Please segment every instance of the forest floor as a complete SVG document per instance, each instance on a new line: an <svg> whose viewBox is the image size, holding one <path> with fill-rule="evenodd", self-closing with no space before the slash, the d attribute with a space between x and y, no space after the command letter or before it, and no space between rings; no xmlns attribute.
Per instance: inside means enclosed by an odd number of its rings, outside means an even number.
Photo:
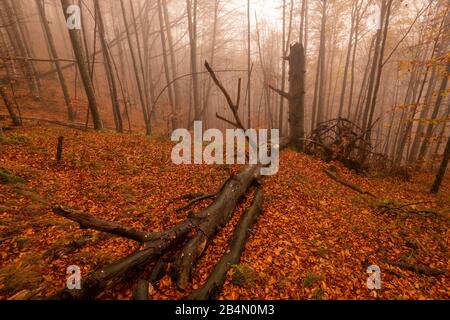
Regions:
<svg viewBox="0 0 450 320"><path fill-rule="evenodd" d="M245 247L240 263L251 275L242 286L234 282L231 269L220 297L222 299L450 299L449 274L436 276L423 275L386 264L380 260L399 261L450 270L449 246L450 180L448 174L438 195L428 194L433 177L432 173L416 173L410 181L378 175L356 175L337 163L330 164L288 149L281 153L279 174L262 179L265 195L264 212L255 226ZM148 138L141 135L86 132L44 124L27 123L24 127L5 132L6 136L0 143L0 300L34 292L34 299L48 296L65 287L67 265L79 265L83 275L140 247L135 242L89 230L80 230L78 225L52 213L52 206L58 204L86 211L101 218L148 231L161 231L186 218L188 212L175 212L184 202L173 198L189 192L214 192L231 173L238 170L239 166L173 165L170 159L172 144L165 136ZM251 199L251 192L238 206L231 222L221 230L197 265L191 287L185 293L175 290L170 276L165 276L153 287L151 299L180 299L201 285L226 249L234 226ZM377 198L361 195L329 178L322 170L335 165L341 176L375 194ZM382 290L368 291L366 268L370 263L381 267ZM101 299L130 299L133 288L133 283L125 283L105 292ZM63 163L57 166L55 159L56 142L59 135L65 136ZM209 199L193 208L197 210L209 204ZM395 210L385 210L406 204L412 205Z"/></svg>

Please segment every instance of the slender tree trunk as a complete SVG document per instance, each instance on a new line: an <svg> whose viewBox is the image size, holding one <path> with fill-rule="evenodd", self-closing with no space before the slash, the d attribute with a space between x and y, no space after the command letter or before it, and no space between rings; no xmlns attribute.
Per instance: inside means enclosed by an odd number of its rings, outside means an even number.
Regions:
<svg viewBox="0 0 450 320"><path fill-rule="evenodd" d="M164 72L167 84L169 87L167 88L169 96L169 101L171 108L171 115L170 115L172 122L172 129L176 129L175 103L174 92L174 86L170 85L171 82L168 56L166 44L166 38L164 32L164 21L162 4L161 0L157 0L158 8L158 15L160 26L160 31L161 43L163 51L163 62L165 72Z"/></svg>
<svg viewBox="0 0 450 320"><path fill-rule="evenodd" d="M250 11L250 0L247 0L247 43L248 47L247 56L247 121L247 128L251 128L251 32Z"/></svg>
<svg viewBox="0 0 450 320"><path fill-rule="evenodd" d="M405 147L409 144L407 142L410 135L413 125L413 121L417 111L418 106L421 100L424 88L427 81L429 69L430 69L429 63L426 67L423 79L422 80L417 99L414 95L414 104L410 113L410 120L406 123L402 138L397 151L396 156L396 163L400 164L402 160ZM439 39L440 37L438 36L435 40L431 54L430 60L434 58ZM441 24L439 34L440 35L445 21L445 17ZM413 91L416 92L416 90Z"/></svg>
<svg viewBox="0 0 450 320"><path fill-rule="evenodd" d="M353 37L354 33L354 27L356 18L355 17L357 8L356 8L358 4L353 3L351 21L350 33L349 36L347 49L346 60L344 68L344 72L341 92L340 101L339 105L338 118L342 117L344 103L345 99L345 95L347 83L347 78L350 61ZM356 43L356 38L355 41Z"/></svg>
<svg viewBox="0 0 450 320"><path fill-rule="evenodd" d="M103 126L98 108L96 99L92 83L90 76L89 71L86 64L86 58L83 51L79 38L79 34L78 30L74 29L69 31L69 33L72 44L73 49L77 62L80 73L88 100L89 104L89 109L92 115L95 130L99 130L103 129ZM71 4L69 0L61 0L64 16L68 19L67 9Z"/></svg>
<svg viewBox="0 0 450 320"><path fill-rule="evenodd" d="M149 120L147 111L147 107L145 101L141 80L139 75L139 71L133 46L131 38L131 33L129 29L128 21L124 4L123 0L120 0L121 9L126 31L128 43L131 55L136 84L138 90L141 107L146 128L147 135L151 135L151 128L149 124Z"/></svg>
<svg viewBox="0 0 450 320"><path fill-rule="evenodd" d="M282 55L283 53L282 61L281 80L281 84L280 88L283 92L285 91L286 71L286 61L284 57L286 56L285 48L286 46L286 0L283 0L283 9L282 32ZM278 125L280 132L281 137L283 134L283 126L284 104L284 98L280 97L279 107L278 120Z"/></svg>
<svg viewBox="0 0 450 320"><path fill-rule="evenodd" d="M61 89L63 93L65 103L67 108L69 121L75 121L75 115L72 107L71 100L69 92L65 78L60 65L58 53L56 49L53 37L49 25L46 15L44 5L40 0L36 0L35 2L38 9L39 16L45 33L49 48L51 56L50 58L55 60L54 63L56 69L60 84Z"/></svg>
<svg viewBox="0 0 450 320"><path fill-rule="evenodd" d="M448 62L446 68L446 73L442 79L438 94L435 103L431 117L431 121L437 118L443 98L444 93L446 90L448 82L448 75L450 72L450 62ZM429 143L432 136L433 131L435 124L432 122L428 124L428 125L421 147L419 152L418 159L419 161L426 158L425 157L429 147Z"/></svg>
<svg viewBox="0 0 450 320"><path fill-rule="evenodd" d="M377 69L376 78L370 105L370 111L366 129L372 127L373 118L379 90L382 73L383 67L384 50L385 48L388 31L391 11L393 0L388 0L388 2L386 5L386 12L384 16L384 20L383 37L381 44L379 55L379 60L377 64ZM368 130L366 134L366 140L370 140L371 130ZM383 21L383 17L381 20Z"/></svg>
<svg viewBox="0 0 450 320"><path fill-rule="evenodd" d="M445 174L450 158L450 138L449 136L447 143L444 153L444 157L443 158L431 190L432 193L437 193L439 190Z"/></svg>
<svg viewBox="0 0 450 320"><path fill-rule="evenodd" d="M320 39L320 50L319 54L320 58L320 67L319 78L320 78L318 86L318 95L317 116L317 120L316 124L323 122L325 120L324 115L325 107L324 103L325 99L325 74L326 62L325 58L326 54L325 41L326 37L327 7L327 0L322 0L322 17Z"/></svg>
<svg viewBox="0 0 450 320"><path fill-rule="evenodd" d="M105 69L107 76L108 83L109 83L112 107L116 129L119 132L123 132L123 127L122 120L118 98L116 82L112 64L111 55L107 44L106 37L105 28L103 20L101 8L98 0L94 0L96 11L96 16L98 20L98 26L99 34L101 42L103 55L105 60Z"/></svg>
<svg viewBox="0 0 450 320"><path fill-rule="evenodd" d="M168 48L170 53L171 69L172 75L172 79L177 79L177 68L175 52L169 16L167 4L167 0L162 0L162 5L164 17L166 32L167 32ZM174 81L172 87L173 85L174 101L174 110L176 114L177 127L179 122L178 119L180 111L180 91L179 87L178 82Z"/></svg>
<svg viewBox="0 0 450 320"><path fill-rule="evenodd" d="M430 79L425 99L425 103L422 108L419 121L409 154L408 158L408 162L411 163L415 162L417 160L417 156L419 151L420 141L424 134L424 130L425 126L421 121L427 117L433 95L433 90L436 84L436 68L434 65Z"/></svg>
<svg viewBox="0 0 450 320"><path fill-rule="evenodd" d="M192 76L193 96L194 112L194 120L201 120L201 115L199 95L199 89L197 67L197 0L186 0L188 19L189 36L190 48L191 70Z"/></svg>
<svg viewBox="0 0 450 320"><path fill-rule="evenodd" d="M2 98L9 114L14 125L16 126L20 126L21 124L20 118L17 115L14 109L14 105L12 101L9 98L3 86L0 83L0 95Z"/></svg>
<svg viewBox="0 0 450 320"><path fill-rule="evenodd" d="M438 139L435 148L435 149L432 155L432 159L437 159L442 142L445 139L443 139L446 128L446 122L443 123L439 125L441 126L440 131L438 134L437 133ZM444 113L443 118L449 118L450 116L450 106L448 103L446 113Z"/></svg>
<svg viewBox="0 0 450 320"><path fill-rule="evenodd" d="M21 36L20 30L19 23L8 0L2 0L1 2L3 9L3 14L7 23L8 36L10 37L11 43L15 44L15 48L19 51L16 52L22 57L29 57L25 46L24 41ZM39 99L39 87L36 79L31 61L27 60L23 61L23 66L27 80L28 85L31 93L36 99Z"/></svg>
<svg viewBox="0 0 450 320"><path fill-rule="evenodd" d="M374 88L376 80L376 73L379 60L380 51L382 38L382 26L384 21L383 19L385 14L386 4L386 0L383 0L382 3L381 11L380 24L378 29L376 33L376 38L374 50L374 54L368 84L368 89L366 99L366 103L362 120L362 128L364 133L370 125L370 123L368 123L368 119L371 107ZM361 151L365 154L365 149Z"/></svg>
<svg viewBox="0 0 450 320"><path fill-rule="evenodd" d="M14 14L15 20L16 21L26 54L27 57L33 57L35 56L29 32L26 21L20 21L25 19L24 14L19 0L12 0L11 3ZM41 86L40 82L39 77L37 77L38 72L35 64L33 61L29 61L33 76L33 80L38 88L39 92Z"/></svg>

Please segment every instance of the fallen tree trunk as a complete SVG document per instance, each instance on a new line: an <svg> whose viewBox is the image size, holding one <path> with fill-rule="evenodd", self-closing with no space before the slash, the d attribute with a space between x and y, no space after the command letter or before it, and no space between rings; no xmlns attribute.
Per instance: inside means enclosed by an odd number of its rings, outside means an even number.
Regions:
<svg viewBox="0 0 450 320"><path fill-rule="evenodd" d="M230 268L233 264L238 264L245 244L247 240L252 226L257 221L262 211L263 193L260 189L255 194L255 196L251 205L243 214L235 228L228 251L219 261L211 273L203 286L191 293L188 297L189 300L203 300L212 299L217 296L225 281L227 273Z"/></svg>
<svg viewBox="0 0 450 320"><path fill-rule="evenodd" d="M53 208L53 212L58 215L78 223L82 229L88 228L112 234L137 241L141 243L149 241L158 237L158 234L154 234L136 230L131 228L124 227L115 223L99 219L87 213L80 211L75 210L61 206L57 206Z"/></svg>
<svg viewBox="0 0 450 320"><path fill-rule="evenodd" d="M183 281L188 282L193 265L206 247L207 242L228 222L239 199L244 196L251 184L258 178L260 166L254 165L246 167L222 184L213 203L208 207L195 215L191 214L186 220L163 232L155 233L148 233L124 227L114 223L96 218L86 213L58 206L53 209L55 213L78 223L83 228L89 228L135 240L144 244L144 249L133 253L83 277L80 290L75 290L64 289L49 299L73 299L78 300L93 299L106 289L118 283L128 279L134 278L144 271L152 263L157 262L165 253L169 252L175 247L180 245L187 240L192 229L198 229L197 233L191 238L183 249L179 259L178 270L182 276ZM160 276L159 272L153 276L156 278Z"/></svg>
<svg viewBox="0 0 450 320"><path fill-rule="evenodd" d="M49 299L80 300L94 299L107 288L125 280L133 278L139 274L151 263L155 261L164 253L168 251L185 240L191 229L197 225L195 217L191 217L172 228L162 233L158 239L146 243L145 250L137 251L102 268L89 274L88 276L84 277L81 283L81 289L72 289L74 290L64 289Z"/></svg>
<svg viewBox="0 0 450 320"><path fill-rule="evenodd" d="M233 176L226 182L218 193L213 203L200 213L204 218L199 225L197 233L189 240L175 260L175 276L177 287L182 290L186 289L194 265L197 260L204 252L209 242L216 234L219 230L227 224L231 217L234 209L240 198L244 196L250 186L259 176L260 165L249 165L242 170L239 174Z"/></svg>
<svg viewBox="0 0 450 320"><path fill-rule="evenodd" d="M337 182L359 193L368 195L376 198L376 196L372 193L366 190L359 186L349 182L344 179L343 179L336 174L338 173L330 169L324 169L323 171L331 178Z"/></svg>
<svg viewBox="0 0 450 320"><path fill-rule="evenodd" d="M393 266L408 270L415 272L419 274L430 275L439 275L443 274L448 273L450 272L450 270L442 269L437 269L424 266L418 265L409 264L404 262L397 262L385 260L381 260L381 262Z"/></svg>
<svg viewBox="0 0 450 320"><path fill-rule="evenodd" d="M137 283L136 287L133 293L133 300L148 300L149 296L149 288L150 284L147 280L143 279L139 279Z"/></svg>

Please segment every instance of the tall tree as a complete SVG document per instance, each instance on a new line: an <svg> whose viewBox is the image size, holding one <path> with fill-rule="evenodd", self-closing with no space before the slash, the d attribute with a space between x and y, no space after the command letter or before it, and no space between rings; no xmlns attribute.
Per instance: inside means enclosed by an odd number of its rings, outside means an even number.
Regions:
<svg viewBox="0 0 450 320"><path fill-rule="evenodd" d="M90 75L88 68L86 64L86 59L79 37L79 30L74 28L69 31L70 38L82 81L86 94L88 100L89 108L91 114L93 119L94 127L97 131L103 129L103 125L99 111ZM68 9L71 4L69 0L61 0L62 9L66 19L70 19L70 15Z"/></svg>
<svg viewBox="0 0 450 320"><path fill-rule="evenodd" d="M350 62L352 43L354 36L354 31L356 20L356 13L358 5L358 1L356 1L356 4L353 0L352 4L351 23L348 42L347 48L346 59L344 69L344 73L343 77L342 84L340 99L338 115L338 119L342 117L344 103L345 99L345 95L347 84L347 79Z"/></svg>
<svg viewBox="0 0 450 320"><path fill-rule="evenodd" d="M317 104L317 117L316 124L323 122L325 120L324 116L324 112L325 104L324 105L325 97L325 83L326 49L325 45L326 37L327 9L327 0L322 0L322 15L320 36L319 57L319 72L317 76L319 79L318 83Z"/></svg>
<svg viewBox="0 0 450 320"><path fill-rule="evenodd" d="M162 5L164 17L165 27L167 35L168 48L170 55L171 67L172 79L177 79L177 67L175 51L171 25L168 11L167 0L162 0ZM173 81L172 86L173 86L174 102L173 100L174 106L174 110L176 114L177 119L180 107L180 89L177 81Z"/></svg>
<svg viewBox="0 0 450 320"><path fill-rule="evenodd" d="M15 112L13 103L9 98L4 88L4 83L3 85L0 81L0 95L2 98L12 121L15 126L19 126L21 125L21 121L20 119Z"/></svg>
<svg viewBox="0 0 450 320"><path fill-rule="evenodd" d="M162 49L164 72L168 88L167 88L169 96L169 101L171 109L171 113L170 117L172 124L172 129L176 128L177 124L175 112L175 103L174 92L175 88L171 83L171 73L169 65L169 56L166 44L166 38L164 32L164 22L163 11L162 0L157 0L158 11L158 15L160 27L160 34Z"/></svg>
<svg viewBox="0 0 450 320"><path fill-rule="evenodd" d="M140 76L140 74L134 49L131 37L131 34L128 22L128 20L125 8L124 1L120 0L121 9L122 11L122 15L125 27L127 40L131 56L134 74L134 76L138 90L139 98L147 135L151 135L151 129L148 116L148 110Z"/></svg>
<svg viewBox="0 0 450 320"><path fill-rule="evenodd" d="M247 52L247 106L247 113L248 111L247 118L247 128L251 128L251 71L252 73L251 66L251 31L250 10L250 0L247 0L247 47L248 45Z"/></svg>
<svg viewBox="0 0 450 320"><path fill-rule="evenodd" d="M107 44L105 28L101 8L98 0L94 0L96 11L96 17L98 20L98 29L100 37L102 48L103 56L105 60L105 69L109 86L113 112L115 125L118 132L123 132L123 127L117 90L117 88L110 51Z"/></svg>
<svg viewBox="0 0 450 320"><path fill-rule="evenodd" d="M445 174L450 158L450 138L449 136L442 161L436 176L435 180L431 189L432 194L433 193L437 193L439 190Z"/></svg>
<svg viewBox="0 0 450 320"><path fill-rule="evenodd" d="M58 53L54 42L53 35L51 31L49 26L49 22L47 19L44 4L39 0L35 0L35 1L42 26L46 37L47 43L51 57L50 58L54 60L54 65L57 72L58 77L61 89L62 90L68 114L69 121L75 121L75 116L70 97L69 91L64 74L62 72Z"/></svg>
<svg viewBox="0 0 450 320"><path fill-rule="evenodd" d="M191 67L192 79L194 111L194 120L201 120L201 116L199 92L199 85L197 67L197 0L186 0L187 11L188 19L189 41L190 45L190 53Z"/></svg>
<svg viewBox="0 0 450 320"><path fill-rule="evenodd" d="M3 11L3 16L6 21L6 28L8 32L8 36L16 51L16 55L20 56L23 60L22 64L29 88L31 94L38 100L40 96L39 91L39 87L32 63L29 59L30 58L27 51L25 46L24 39L22 38L18 20L10 4L9 0L1 0L0 4L2 5Z"/></svg>

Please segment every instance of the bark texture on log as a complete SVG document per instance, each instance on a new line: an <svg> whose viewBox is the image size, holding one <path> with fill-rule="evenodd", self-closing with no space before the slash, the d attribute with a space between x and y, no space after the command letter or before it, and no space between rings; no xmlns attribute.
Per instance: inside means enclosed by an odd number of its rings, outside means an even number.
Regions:
<svg viewBox="0 0 450 320"><path fill-rule="evenodd" d="M199 226L197 232L188 242L177 257L175 261L175 273L176 283L179 289L186 289L193 268L196 261L203 253L209 242L223 226L225 226L232 216L233 210L241 197L244 196L251 184L259 177L260 169L260 165L250 165L245 168L239 173L233 176L226 182L218 193L213 203L200 213L200 216L204 217Z"/></svg>
<svg viewBox="0 0 450 320"><path fill-rule="evenodd" d="M239 199L246 194L251 184L258 179L260 172L260 165L252 165L246 167L222 184L213 203L205 209L196 214L190 214L186 220L163 232L149 233L121 226L115 223L96 218L87 213L58 206L53 209L54 213L76 222L83 228L90 228L135 240L144 244L143 249L134 252L106 266L83 277L80 290L75 290L64 289L49 299L65 299L80 300L93 299L100 295L104 290L126 280L134 279L146 270L153 262L155 264L148 280L155 283L166 272L167 264L164 257L175 248L179 248L189 237L193 229L197 229L197 233L192 237L182 249L181 255L179 255L177 273L186 285L189 280L192 268L197 259L203 252L209 240L228 222Z"/></svg>
<svg viewBox="0 0 450 320"><path fill-rule="evenodd" d="M186 220L165 232L156 240L146 243L145 249L137 251L102 268L96 271L92 272L87 276L82 279L80 290L75 289L73 290L65 289L49 299L80 300L94 299L107 288L125 280L130 279L135 277L145 270L145 268L161 256L163 253L168 251L185 240L190 231L196 224L196 218L193 217Z"/></svg>
<svg viewBox="0 0 450 320"><path fill-rule="evenodd" d="M450 272L450 270L442 269L437 269L424 266L418 265L409 264L404 262L398 262L385 260L381 260L382 262L392 266L398 267L404 269L415 272L419 274L430 275L441 275Z"/></svg>
<svg viewBox="0 0 450 320"><path fill-rule="evenodd" d="M191 300L203 300L212 299L217 296L225 281L227 273L230 268L233 264L238 264L246 242L249 236L250 230L259 217L262 211L263 197L263 192L259 189L255 194L255 196L251 205L244 213L236 226L231 239L229 248L217 264L202 287L192 292L187 298Z"/></svg>
<svg viewBox="0 0 450 320"><path fill-rule="evenodd" d="M61 206L57 206L53 208L53 212L58 215L78 223L81 228L88 228L116 235L143 243L151 240L155 238L155 234L145 232L136 230L131 228L128 228L112 222L99 219L89 214L84 212L71 209Z"/></svg>

